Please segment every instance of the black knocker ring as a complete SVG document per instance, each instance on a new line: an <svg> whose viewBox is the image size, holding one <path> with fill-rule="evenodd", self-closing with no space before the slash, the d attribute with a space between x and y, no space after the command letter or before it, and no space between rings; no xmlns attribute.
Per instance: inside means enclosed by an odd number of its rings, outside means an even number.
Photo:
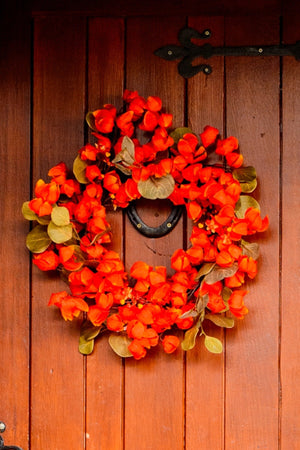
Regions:
<svg viewBox="0 0 300 450"><path fill-rule="evenodd" d="M170 214L168 218L162 224L157 227L151 227L144 223L139 216L136 209L134 202L131 202L126 210L128 218L134 227L142 234L147 237L152 238L158 238L163 236L167 234L172 231L178 222L181 216L182 212L182 206L178 205L174 205Z"/></svg>

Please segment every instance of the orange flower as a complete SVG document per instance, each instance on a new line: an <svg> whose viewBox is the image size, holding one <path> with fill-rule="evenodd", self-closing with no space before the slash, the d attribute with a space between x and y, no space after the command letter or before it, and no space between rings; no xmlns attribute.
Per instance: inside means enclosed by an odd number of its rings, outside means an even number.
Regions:
<svg viewBox="0 0 300 450"><path fill-rule="evenodd" d="M111 314L107 319L106 324L108 329L112 331L118 332L123 330L124 328L124 324L120 315L118 314Z"/></svg>
<svg viewBox="0 0 300 450"><path fill-rule="evenodd" d="M136 339L135 339L129 344L128 348L131 353L136 360L140 360L141 358L145 357L147 352L144 346Z"/></svg>
<svg viewBox="0 0 300 450"><path fill-rule="evenodd" d="M187 271L191 269L189 257L183 249L177 249L173 254L171 258L171 267L175 270L179 272L183 271Z"/></svg>
<svg viewBox="0 0 300 450"><path fill-rule="evenodd" d="M112 105L105 105L103 109L97 110L93 112L93 115L95 119L95 126L98 131L105 134L112 132L114 126L116 114L116 108Z"/></svg>
<svg viewBox="0 0 300 450"><path fill-rule="evenodd" d="M60 262L58 255L52 250L47 250L42 253L38 254L34 254L33 261L33 262L39 269L43 271L54 270L57 268Z"/></svg>
<svg viewBox="0 0 300 450"><path fill-rule="evenodd" d="M116 193L119 189L121 185L121 181L119 176L114 169L113 171L106 173L103 180L103 185L105 189L112 193Z"/></svg>
<svg viewBox="0 0 300 450"><path fill-rule="evenodd" d="M59 259L62 264L65 268L67 270L71 271L75 271L81 268L83 264L83 259L82 261L78 261L78 249L73 245L69 245L71 246L64 246L60 247L59 252Z"/></svg>
<svg viewBox="0 0 300 450"><path fill-rule="evenodd" d="M244 297L247 293L249 291L241 290L235 290L231 295L228 301L228 303L230 310L235 316L239 318L243 318L248 312L248 310L244 304Z"/></svg>
<svg viewBox="0 0 300 450"><path fill-rule="evenodd" d="M167 335L163 338L162 343L163 347L165 352L169 354L173 353L178 347L180 342L178 337L173 335Z"/></svg>
<svg viewBox="0 0 300 450"><path fill-rule="evenodd" d="M63 184L66 180L67 171L67 167L65 163L63 162L62 162L57 165L51 168L48 173L49 176L52 177L52 181L59 185Z"/></svg>
<svg viewBox="0 0 300 450"><path fill-rule="evenodd" d="M148 278L149 274L152 269L152 267L145 263L141 261L138 261L134 263L130 270L130 273L131 277L132 277L139 280L144 280Z"/></svg>
<svg viewBox="0 0 300 450"><path fill-rule="evenodd" d="M86 312L90 310L86 302L80 297L71 296L65 291L60 292L52 294L49 301L48 306L54 305L60 308L62 316L66 320L72 321L74 317L78 317L81 311L85 311Z"/></svg>
<svg viewBox="0 0 300 450"><path fill-rule="evenodd" d="M202 143L203 143L204 147L208 147L209 146L215 142L217 137L219 134L219 130L211 126L205 126L203 131L200 135Z"/></svg>
<svg viewBox="0 0 300 450"><path fill-rule="evenodd" d="M96 305L92 305L94 306L90 306L88 313L88 317L94 326L99 326L105 321L108 316L109 312L109 310L103 309L100 306Z"/></svg>
<svg viewBox="0 0 300 450"><path fill-rule="evenodd" d="M253 279L256 276L257 272L257 261L256 261L251 257L246 256L242 256L239 261L239 270L242 272L246 272L249 277L249 278Z"/></svg>

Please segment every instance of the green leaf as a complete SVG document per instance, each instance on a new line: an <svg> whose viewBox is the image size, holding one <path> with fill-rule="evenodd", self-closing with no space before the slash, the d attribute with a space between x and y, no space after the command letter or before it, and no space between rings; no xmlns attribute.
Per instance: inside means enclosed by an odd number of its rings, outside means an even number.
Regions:
<svg viewBox="0 0 300 450"><path fill-rule="evenodd" d="M203 281L207 283L208 284L213 284L224 279L225 278L233 276L237 271L238 269L238 265L237 263L233 263L230 267L226 268L215 265L214 267L209 274L206 275Z"/></svg>
<svg viewBox="0 0 300 450"><path fill-rule="evenodd" d="M73 228L71 223L67 225L63 226L58 226L52 221L48 224L47 230L48 234L52 241L58 244L60 244L69 241L72 237L72 232Z"/></svg>
<svg viewBox="0 0 300 450"><path fill-rule="evenodd" d="M96 338L99 334L102 328L103 327L98 326L94 326L89 320L86 320L82 323L80 331L80 335L84 340L89 341Z"/></svg>
<svg viewBox="0 0 300 450"><path fill-rule="evenodd" d="M37 220L39 224L43 225L47 225L49 224L51 220L51 216L49 215L45 215L47 216L37 216Z"/></svg>
<svg viewBox="0 0 300 450"><path fill-rule="evenodd" d="M211 271L216 264L214 263L204 263L201 267L199 271L198 272L197 277L196 275L195 279L197 282L202 276L206 275L211 272Z"/></svg>
<svg viewBox="0 0 300 450"><path fill-rule="evenodd" d="M245 215L246 210L251 207L255 208L259 210L260 210L260 207L258 203L253 197L246 195L241 195L237 203L236 204L235 210L235 214L238 218L243 219Z"/></svg>
<svg viewBox="0 0 300 450"><path fill-rule="evenodd" d="M52 209L51 216L51 218L53 223L58 226L64 226L69 224L70 222L70 218L69 211L66 207L62 207L56 206Z"/></svg>
<svg viewBox="0 0 300 450"><path fill-rule="evenodd" d="M84 355L88 355L91 354L94 348L94 339L89 340L85 340L84 338L80 336L79 343L79 352Z"/></svg>
<svg viewBox="0 0 300 450"><path fill-rule="evenodd" d="M260 252L259 249L259 245L256 243L250 243L242 239L241 241L242 253L244 255L251 257L255 260L257 260L259 256Z"/></svg>
<svg viewBox="0 0 300 450"><path fill-rule="evenodd" d="M191 309L182 314L179 318L182 319L190 317L198 317L199 315L199 314L195 309Z"/></svg>
<svg viewBox="0 0 300 450"><path fill-rule="evenodd" d="M82 184L86 184L89 182L87 178L86 177L85 172L88 165L87 163L80 158L80 154L79 156L78 154L74 161L73 166L73 172L78 182Z"/></svg>
<svg viewBox="0 0 300 450"><path fill-rule="evenodd" d="M190 133L195 134L190 128L184 127L180 127L182 128L177 128L173 131L170 134L170 135L173 139L175 144L177 144L180 139L182 139L185 134Z"/></svg>
<svg viewBox="0 0 300 450"><path fill-rule="evenodd" d="M168 197L173 192L175 185L175 180L171 174L168 174L161 177L162 178L157 178L153 176L144 181L145 180L138 181L138 190L142 197L153 200L158 198L159 199L164 199Z"/></svg>
<svg viewBox="0 0 300 450"><path fill-rule="evenodd" d="M36 225L28 234L26 240L26 245L29 250L33 253L41 253L45 251L49 246L51 244L51 240L48 235L45 227L41 225Z"/></svg>
<svg viewBox="0 0 300 450"><path fill-rule="evenodd" d="M205 346L209 352L217 354L222 353L223 349L223 345L221 341L215 337L209 336L206 335L205 338L204 342Z"/></svg>
<svg viewBox="0 0 300 450"><path fill-rule="evenodd" d="M241 183L245 183L253 181L257 177L255 168L251 166L247 166L249 167L241 167L233 170L232 174L235 179Z"/></svg>
<svg viewBox="0 0 300 450"><path fill-rule="evenodd" d="M111 334L108 340L111 347L115 353L121 357L131 357L133 356L131 352L129 351L128 346L131 342L131 340L127 335L121 334Z"/></svg>
<svg viewBox="0 0 300 450"><path fill-rule="evenodd" d="M246 193L250 193L254 191L256 189L257 185L257 179L253 179L252 181L240 183L241 188L241 192Z"/></svg>
<svg viewBox="0 0 300 450"><path fill-rule="evenodd" d="M185 332L184 338L181 344L182 349L185 351L192 349L195 345L197 335L199 331L199 326L198 324L189 329Z"/></svg>
<svg viewBox="0 0 300 450"><path fill-rule="evenodd" d="M22 213L25 219L32 221L38 219L38 215L33 211L29 208L29 201L25 202L24 202L22 206Z"/></svg>
<svg viewBox="0 0 300 450"><path fill-rule="evenodd" d="M88 125L93 131L97 131L96 127L95 126L95 118L93 114L93 111L92 113L91 111L86 114L86 121Z"/></svg>
<svg viewBox="0 0 300 450"><path fill-rule="evenodd" d="M233 318L231 318L223 316L211 314L206 314L205 317L207 319L214 323L216 325L220 327L229 328L233 328L235 323Z"/></svg>

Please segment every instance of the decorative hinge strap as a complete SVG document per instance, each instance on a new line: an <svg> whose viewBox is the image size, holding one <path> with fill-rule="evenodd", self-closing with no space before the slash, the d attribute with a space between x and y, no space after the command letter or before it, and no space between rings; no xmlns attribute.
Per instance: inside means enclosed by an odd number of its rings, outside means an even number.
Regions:
<svg viewBox="0 0 300 450"><path fill-rule="evenodd" d="M205 39L210 38L212 33L209 29L204 30L202 33L190 27L185 27L179 31L178 38L181 46L175 45L166 45L156 50L153 54L169 61L181 59L178 65L178 73L185 78L189 78L201 71L207 75L212 72L212 67L208 64L204 63L193 66L192 64L194 59L199 56L207 59L213 56L294 56L299 62L300 58L300 40L293 44L286 45L250 46L226 47L214 47L208 43L201 45L194 44L191 39Z"/></svg>

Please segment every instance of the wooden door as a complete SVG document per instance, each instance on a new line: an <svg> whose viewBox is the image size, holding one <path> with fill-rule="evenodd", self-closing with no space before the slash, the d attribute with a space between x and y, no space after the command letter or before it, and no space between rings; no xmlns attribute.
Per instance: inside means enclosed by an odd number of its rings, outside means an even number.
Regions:
<svg viewBox="0 0 300 450"><path fill-rule="evenodd" d="M199 74L187 81L178 75L176 63L167 62L153 55L153 51L163 45L176 42L178 30L187 24L199 30L210 28L212 32L211 45L232 45L292 43L299 39L299 12L295 6L281 10L280 2L270 1L262 5L253 1L248 10L241 4L239 17L231 4L226 10L218 1L209 8L190 1L187 5L155 2L146 6L112 2L105 6L75 2L71 8L50 2L34 2L31 10L23 11L18 4L10 3L2 29L1 66L1 212L1 379L0 420L6 423L5 444L33 450L144 450L211 450L270 449L296 450L300 448L299 405L300 390L298 380L300 372L298 285L299 271L299 170L300 64L293 57L214 57L211 61L213 72L207 76ZM50 294L64 286L56 276L46 275L31 265L24 241L29 228L20 213L22 203L30 198L33 185L38 178L47 178L48 169L63 160L70 166L78 150L89 139L84 122L85 113L109 102L120 106L123 88L136 89L142 96L159 95L168 111L174 113L174 126L188 125L198 134L208 123L218 128L224 136L237 135L247 165L256 166L260 184L255 194L270 222L270 229L259 237L261 252L258 277L250 285L247 303L250 311L246 319L226 333L212 326L209 332L223 341L225 352L219 356L208 353L200 340L191 352L179 351L169 356L158 350L142 361L122 360L112 352L105 337L98 341L92 355L84 358L78 351L79 322L65 323L56 310L47 307ZM184 217L169 235L158 239L147 239L137 232L121 212L109 216L115 235L114 247L123 257L127 268L140 257L152 265L167 264L173 251L187 243L189 227ZM164 208L143 208L142 216L151 226L162 222L167 212Z"/></svg>

